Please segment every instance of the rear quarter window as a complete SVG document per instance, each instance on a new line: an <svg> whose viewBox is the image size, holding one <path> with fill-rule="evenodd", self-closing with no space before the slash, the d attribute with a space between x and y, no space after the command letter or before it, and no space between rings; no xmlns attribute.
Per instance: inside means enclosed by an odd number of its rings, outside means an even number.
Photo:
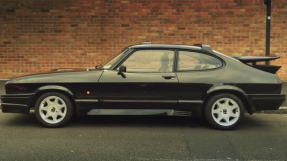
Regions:
<svg viewBox="0 0 287 161"><path fill-rule="evenodd" d="M219 68L223 65L222 61L212 56L206 54L194 52L192 51L179 51L178 60L177 65L178 63L178 68L177 66L178 71L186 71L201 70L205 70Z"/></svg>

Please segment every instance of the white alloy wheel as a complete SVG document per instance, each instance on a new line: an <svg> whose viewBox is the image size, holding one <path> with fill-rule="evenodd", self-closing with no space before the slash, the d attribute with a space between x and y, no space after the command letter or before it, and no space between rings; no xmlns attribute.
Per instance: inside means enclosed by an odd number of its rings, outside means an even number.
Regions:
<svg viewBox="0 0 287 161"><path fill-rule="evenodd" d="M212 107L211 112L212 117L216 123L222 126L230 126L236 123L238 120L240 116L240 110L239 106L233 99L229 98L221 98L214 103Z"/></svg>
<svg viewBox="0 0 287 161"><path fill-rule="evenodd" d="M56 124L62 121L65 117L67 113L67 106L65 102L60 97L56 96L48 96L40 103L39 112L40 116L42 119L44 121L50 124Z"/></svg>

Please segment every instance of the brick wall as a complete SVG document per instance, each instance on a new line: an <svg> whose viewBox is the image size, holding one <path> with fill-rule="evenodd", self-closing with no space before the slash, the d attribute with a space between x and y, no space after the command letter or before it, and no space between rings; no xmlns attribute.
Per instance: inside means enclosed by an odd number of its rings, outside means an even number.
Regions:
<svg viewBox="0 0 287 161"><path fill-rule="evenodd" d="M265 52L265 25L266 7L261 0L0 0L0 79L9 78L25 74L46 71L56 68L79 67L92 67L99 63L104 64L121 52L125 47L147 41L160 44L188 44L203 43L210 44L212 48L228 55L247 55L262 56ZM278 55L283 57L279 60L273 61L272 64L283 65L278 74L282 80L287 81L286 63L287 43L286 27L287 21L287 0L272 0L271 55Z"/></svg>

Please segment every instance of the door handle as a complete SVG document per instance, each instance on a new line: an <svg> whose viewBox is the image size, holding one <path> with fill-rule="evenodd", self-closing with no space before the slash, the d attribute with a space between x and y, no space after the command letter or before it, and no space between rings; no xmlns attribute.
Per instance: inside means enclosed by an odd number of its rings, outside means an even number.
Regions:
<svg viewBox="0 0 287 161"><path fill-rule="evenodd" d="M176 76L165 75L161 76L165 79L169 79L174 80Z"/></svg>

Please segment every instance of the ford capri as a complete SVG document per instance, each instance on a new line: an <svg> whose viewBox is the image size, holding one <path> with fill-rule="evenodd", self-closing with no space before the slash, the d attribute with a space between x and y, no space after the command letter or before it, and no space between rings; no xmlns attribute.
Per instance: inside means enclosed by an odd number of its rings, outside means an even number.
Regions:
<svg viewBox="0 0 287 161"><path fill-rule="evenodd" d="M270 61L281 57L256 57L249 56L231 57L211 49L210 45L200 44L192 46L184 45L166 45L145 43L140 45L130 46L104 66L97 66L92 69L55 69L46 73L25 76L9 80L5 85L6 93L1 95L3 113L20 113L29 114L31 108L34 108L36 118L43 125L47 127L60 127L66 125L73 115L81 116L88 115L154 115L203 117L213 128L225 130L232 129L239 125L243 119L245 112L252 114L257 111L266 110L277 110L285 100L285 94L281 94L282 83L276 73L281 66L260 65L256 62Z"/></svg>

